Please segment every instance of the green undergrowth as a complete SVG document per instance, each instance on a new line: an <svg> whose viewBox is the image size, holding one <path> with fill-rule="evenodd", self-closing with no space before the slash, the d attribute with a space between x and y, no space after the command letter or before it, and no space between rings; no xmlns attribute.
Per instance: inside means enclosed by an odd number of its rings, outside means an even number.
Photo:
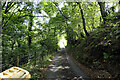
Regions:
<svg viewBox="0 0 120 80"><path fill-rule="evenodd" d="M96 30L92 32L90 36L85 38L81 39L80 44L79 44L76 46L72 45L68 47L68 50L72 53L74 58L81 63L85 65L91 69L94 70L105 70L105 71L110 73L110 77L119 77L120 75L120 22L117 23L112 25L109 25L109 26L102 29L101 28Z"/></svg>
<svg viewBox="0 0 120 80"><path fill-rule="evenodd" d="M28 71L29 71L29 72L31 75L31 79L35 79L33 80L38 79L43 79L47 76L46 75L45 71L48 66L48 65L52 59L52 57L57 53L55 52L51 54L49 54L43 57L45 58L37 60L36 59L36 64L35 66L35 61L33 60L32 59L29 63L22 66L20 67L22 68Z"/></svg>

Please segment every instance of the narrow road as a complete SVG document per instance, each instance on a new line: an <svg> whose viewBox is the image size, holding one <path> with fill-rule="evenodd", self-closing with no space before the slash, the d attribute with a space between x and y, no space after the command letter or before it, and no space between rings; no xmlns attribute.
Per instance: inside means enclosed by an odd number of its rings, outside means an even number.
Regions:
<svg viewBox="0 0 120 80"><path fill-rule="evenodd" d="M52 62L49 66L48 70L47 71L47 76L46 80L89 80L89 77L75 64L66 52L67 51L61 51L61 52L57 54L54 58Z"/></svg>

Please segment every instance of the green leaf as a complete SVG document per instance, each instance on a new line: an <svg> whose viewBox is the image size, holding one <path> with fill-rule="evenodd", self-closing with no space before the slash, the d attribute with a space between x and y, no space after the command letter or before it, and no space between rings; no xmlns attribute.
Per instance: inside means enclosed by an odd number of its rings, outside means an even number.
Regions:
<svg viewBox="0 0 120 80"><path fill-rule="evenodd" d="M106 59L110 56L106 53L103 53L104 55L104 59Z"/></svg>

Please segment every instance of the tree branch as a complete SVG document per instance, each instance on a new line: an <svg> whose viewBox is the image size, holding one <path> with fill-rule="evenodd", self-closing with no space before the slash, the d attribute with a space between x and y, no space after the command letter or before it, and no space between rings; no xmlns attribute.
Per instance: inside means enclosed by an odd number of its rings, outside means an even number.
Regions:
<svg viewBox="0 0 120 80"><path fill-rule="evenodd" d="M12 3L14 4L10 6L7 11L8 12L16 3Z"/></svg>
<svg viewBox="0 0 120 80"><path fill-rule="evenodd" d="M53 2L58 9L59 12L68 20L69 20L69 17L66 17L59 8L58 5Z"/></svg>
<svg viewBox="0 0 120 80"><path fill-rule="evenodd" d="M26 17L26 16L35 17L49 17L47 16L38 16L28 15L25 15L17 17L19 18Z"/></svg>
<svg viewBox="0 0 120 80"><path fill-rule="evenodd" d="M3 26L4 27L5 27L7 23L11 18L13 15L14 13L14 11L8 19ZM13 11L19 7L19 5L13 10Z"/></svg>
<svg viewBox="0 0 120 80"><path fill-rule="evenodd" d="M4 2L2 8L4 8L4 7L6 3L7 2Z"/></svg>
<svg viewBox="0 0 120 80"><path fill-rule="evenodd" d="M8 12L8 8L12 5L12 2L8 2L7 6L4 13L6 14Z"/></svg>

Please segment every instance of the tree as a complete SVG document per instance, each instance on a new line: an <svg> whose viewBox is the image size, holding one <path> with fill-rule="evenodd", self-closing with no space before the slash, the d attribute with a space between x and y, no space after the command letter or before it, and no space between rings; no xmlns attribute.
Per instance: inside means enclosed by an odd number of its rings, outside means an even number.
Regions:
<svg viewBox="0 0 120 80"><path fill-rule="evenodd" d="M108 16L107 12L105 10L105 2L98 2L99 6L100 6L100 10L104 23L104 25L107 19L104 17Z"/></svg>
<svg viewBox="0 0 120 80"><path fill-rule="evenodd" d="M119 7L118 11L120 11L120 0L119 3Z"/></svg>
<svg viewBox="0 0 120 80"><path fill-rule="evenodd" d="M83 22L83 28L86 35L87 36L89 36L89 34L86 29L86 25L85 20L83 13L83 11L79 2L76 3L78 4L80 9Z"/></svg>
<svg viewBox="0 0 120 80"><path fill-rule="evenodd" d="M33 12L33 3L31 1L28 5L32 8L28 10L30 10L29 22L28 31L28 41L29 51L31 47L32 37L32 33L33 21L33 16L32 18Z"/></svg>

